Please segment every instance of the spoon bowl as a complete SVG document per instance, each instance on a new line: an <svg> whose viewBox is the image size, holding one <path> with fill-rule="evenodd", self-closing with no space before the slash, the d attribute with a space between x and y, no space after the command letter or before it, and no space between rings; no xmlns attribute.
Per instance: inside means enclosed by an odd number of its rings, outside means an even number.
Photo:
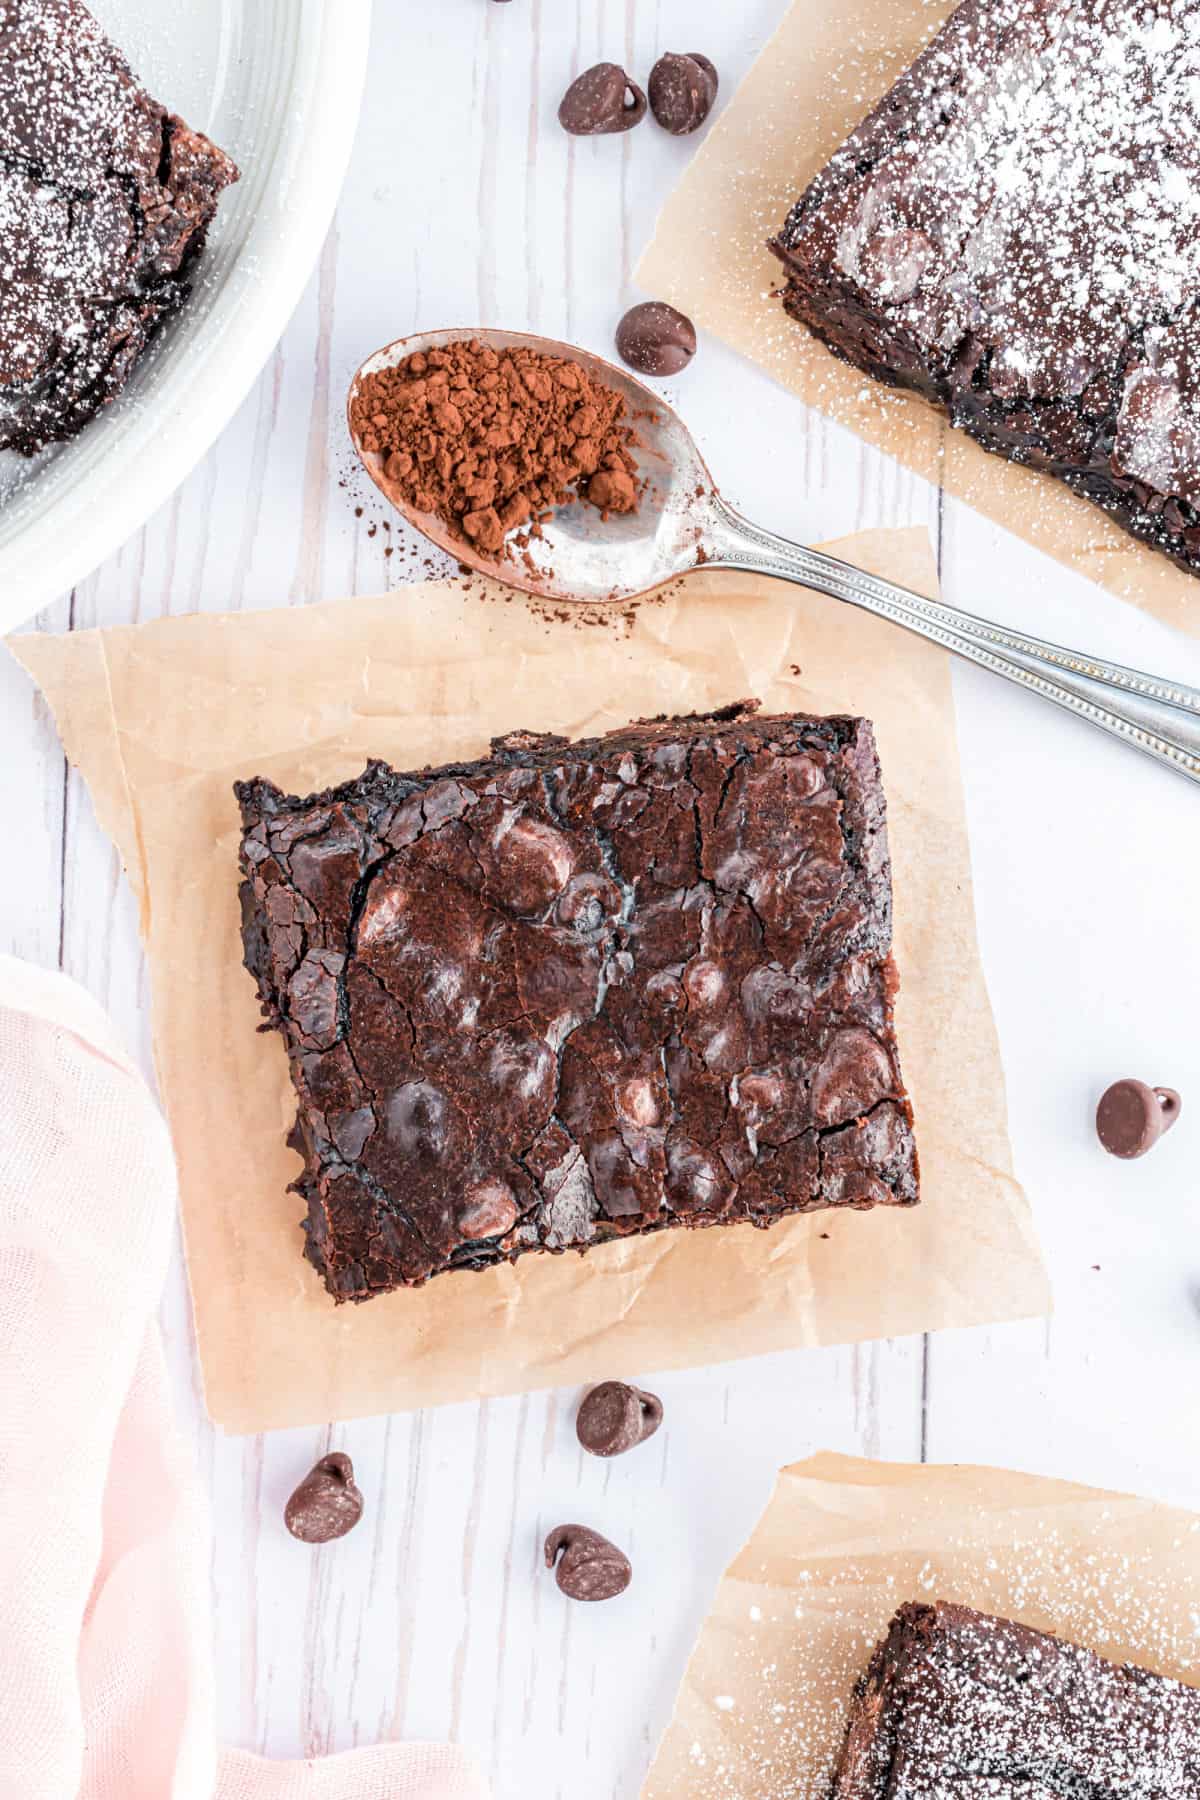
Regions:
<svg viewBox="0 0 1200 1800"><path fill-rule="evenodd" d="M723 501L686 426L669 405L620 367L574 346L520 332L451 329L406 337L377 352L356 372L349 395L350 413L363 379L412 355L472 337L498 352L516 346L578 363L598 382L622 393L641 442L635 451L643 484L636 514L604 516L579 498L555 509L521 555L493 556L450 532L442 519L410 507L385 475L381 456L366 451L350 425L357 452L381 493L417 530L461 563L499 582L556 603L627 604L702 565L777 577L874 613L1064 708L1200 784L1200 691L1074 651L923 597L751 523Z"/></svg>
<svg viewBox="0 0 1200 1800"><path fill-rule="evenodd" d="M446 329L402 338L373 354L353 376L348 403L351 436L361 461L380 492L413 527L458 561L509 586L559 603L618 604L649 594L697 562L697 550L713 525L715 496L711 476L683 421L657 394L617 365L571 345L524 333L495 330ZM554 509L524 554L490 555L449 530L444 520L410 506L384 472L382 456L364 450L351 420L361 381L419 352L426 353L465 338L481 341L495 351L521 347L579 363L596 382L621 393L640 441L635 453L644 485L637 513L602 517L596 507L577 498Z"/></svg>

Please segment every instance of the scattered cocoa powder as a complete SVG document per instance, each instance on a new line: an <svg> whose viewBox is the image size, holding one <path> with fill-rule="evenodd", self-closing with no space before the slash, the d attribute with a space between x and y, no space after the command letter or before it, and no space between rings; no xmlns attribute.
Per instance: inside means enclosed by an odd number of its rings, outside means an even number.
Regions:
<svg viewBox="0 0 1200 1800"><path fill-rule="evenodd" d="M473 338L414 355L362 379L351 404L351 424L361 451L381 457L385 477L408 506L440 517L455 537L464 538L491 557L505 551L508 535L527 525L532 536L541 536L539 513L582 497L607 515L637 511L637 466L633 451L640 442L620 392L595 381L579 363L519 347L496 352Z"/></svg>

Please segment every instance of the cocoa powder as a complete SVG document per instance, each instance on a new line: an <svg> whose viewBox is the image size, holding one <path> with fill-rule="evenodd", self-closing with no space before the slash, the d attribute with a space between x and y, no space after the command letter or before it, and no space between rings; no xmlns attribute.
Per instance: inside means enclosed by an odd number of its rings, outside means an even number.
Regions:
<svg viewBox="0 0 1200 1800"><path fill-rule="evenodd" d="M492 557L506 551L506 539L523 527L536 536L545 511L581 498L608 514L637 511L637 465L633 452L639 442L621 393L594 380L579 363L521 347L496 352L473 338L414 355L362 379L351 405L351 424L361 451L382 457L385 477L408 506L438 516L456 535Z"/></svg>

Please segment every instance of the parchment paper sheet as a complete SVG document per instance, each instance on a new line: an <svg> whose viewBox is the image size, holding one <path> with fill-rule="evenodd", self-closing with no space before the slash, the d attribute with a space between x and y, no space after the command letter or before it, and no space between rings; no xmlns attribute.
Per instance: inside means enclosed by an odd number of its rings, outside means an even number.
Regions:
<svg viewBox="0 0 1200 1800"><path fill-rule="evenodd" d="M823 1344L1044 1313L1049 1301L1025 1200L1012 1177L1002 1071L976 944L949 674L943 654L879 622L782 583L701 573L618 628L555 623L497 590L428 584L378 598L256 614L179 617L100 633L21 637L13 647L49 696L70 757L85 774L102 821L118 843L139 897L152 971L156 1062L178 1152L188 1256L209 1409L221 1426L248 1431L729 1359L798 1344ZM897 1026L917 1115L925 1203L914 1211L810 1215L775 1228L671 1232L562 1258L526 1257L514 1268L439 1277L425 1288L336 1308L301 1255L300 1201L285 1190L300 1166L284 1140L295 1112L281 1039L258 1034L257 994L239 959L234 779L260 773L301 794L358 774L371 754L407 768L485 752L490 736L519 725L583 735L644 715L700 709L753 694L770 710L861 711L876 720L889 793L903 990ZM842 546L843 555L929 594L935 591L928 538L917 532L870 534Z"/></svg>
<svg viewBox="0 0 1200 1800"><path fill-rule="evenodd" d="M747 1545L726 1572L686 1673L674 1716L641 1796L648 1800L826 1800L832 1765L841 1743L853 1684L898 1606L907 1601L951 1600L1060 1634L1118 1662L1126 1660L1195 1684L1200 1676L1200 1517L1153 1502L997 1469L885 1464L825 1454L782 1471L771 1502Z"/></svg>
<svg viewBox="0 0 1200 1800"><path fill-rule="evenodd" d="M637 282L653 297L671 302L814 406L992 519L1061 561L1180 629L1200 633L1200 581L1128 536L1099 510L1052 479L987 454L920 399L888 389L836 359L784 311L770 291L782 284L783 267L765 247L795 201L845 138L911 63L953 9L956 0L795 0L783 23L697 153L660 216L656 236L637 269Z"/></svg>

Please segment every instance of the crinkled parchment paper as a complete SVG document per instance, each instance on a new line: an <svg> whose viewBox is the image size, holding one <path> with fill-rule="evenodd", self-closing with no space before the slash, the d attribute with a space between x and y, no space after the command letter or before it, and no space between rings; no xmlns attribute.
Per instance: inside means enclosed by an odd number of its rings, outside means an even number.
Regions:
<svg viewBox="0 0 1200 1800"><path fill-rule="evenodd" d="M897 1465L821 1454L782 1471L770 1504L746 1546L727 1570L687 1670L672 1721L642 1794L648 1800L828 1800L830 1774L842 1740L852 1687L897 1608L906 1601L950 1600L1063 1635L1105 1656L1195 1683L1200 1673L1200 1517L1151 1501L992 1468Z"/></svg>
<svg viewBox="0 0 1200 1800"><path fill-rule="evenodd" d="M85 774L101 820L118 844L139 899L152 976L156 1062L179 1159L188 1258L209 1411L223 1427L248 1431L716 1361L800 1344L823 1344L1044 1313L1049 1298L1025 1200L1012 1175L1002 1070L977 948L949 674L944 654L878 621L782 583L708 572L614 626L562 623L478 583L407 587L388 596L263 613L166 618L141 626L12 642L51 702L70 758ZM484 753L490 737L517 726L585 735L644 715L704 709L749 694L772 710L855 711L875 719L888 789L897 897L897 953L903 986L897 1026L924 1170L924 1204L914 1211L808 1215L773 1228L669 1232L560 1258L526 1257L515 1267L438 1277L427 1287L336 1308L302 1256L301 1201L286 1191L300 1164L284 1142L295 1111L281 1039L259 1033L257 994L240 961L235 779L260 774L303 794L359 774L370 755L406 768ZM871 533L839 546L847 558L929 594L936 582L925 533Z"/></svg>
<svg viewBox="0 0 1200 1800"><path fill-rule="evenodd" d="M694 158L660 217L655 238L638 267L636 280L653 296L673 303L815 407L1035 546L1177 628L1200 634L1200 581L1127 535L1101 511L1054 480L986 453L921 400L884 387L839 360L787 315L771 291L782 283L783 267L765 246L801 193L851 131L912 62L952 10L956 0L797 0Z"/></svg>

